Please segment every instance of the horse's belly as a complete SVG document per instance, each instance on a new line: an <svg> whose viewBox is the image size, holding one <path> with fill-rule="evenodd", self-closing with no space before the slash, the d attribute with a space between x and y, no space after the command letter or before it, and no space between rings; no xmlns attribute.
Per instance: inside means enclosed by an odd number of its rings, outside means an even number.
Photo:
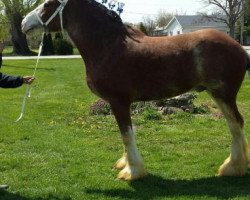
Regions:
<svg viewBox="0 0 250 200"><path fill-rule="evenodd" d="M173 85L175 84L167 85L155 85L153 82L152 85L144 85L144 87L139 89L136 93L137 95L135 98L136 101L138 101L155 100L165 98L170 98L184 93L189 91L195 87L195 85L194 84L190 84L178 85L179 84Z"/></svg>

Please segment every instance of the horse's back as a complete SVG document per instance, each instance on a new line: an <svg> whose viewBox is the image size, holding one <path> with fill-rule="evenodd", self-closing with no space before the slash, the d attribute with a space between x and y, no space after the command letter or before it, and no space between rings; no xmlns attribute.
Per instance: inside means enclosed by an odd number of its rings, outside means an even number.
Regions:
<svg viewBox="0 0 250 200"><path fill-rule="evenodd" d="M216 76L223 76L223 73L234 75L244 76L249 59L248 55L241 45L228 35L220 31L212 29L207 29L189 33L176 36L164 37L151 37L145 38L146 43L150 43L148 44L157 51L155 51L156 54L168 57L178 57L177 65L186 65L187 68L195 68L196 74L201 75L202 71L208 76L211 72ZM174 66L177 71L179 66ZM187 65L192 65L192 67L188 66Z"/></svg>

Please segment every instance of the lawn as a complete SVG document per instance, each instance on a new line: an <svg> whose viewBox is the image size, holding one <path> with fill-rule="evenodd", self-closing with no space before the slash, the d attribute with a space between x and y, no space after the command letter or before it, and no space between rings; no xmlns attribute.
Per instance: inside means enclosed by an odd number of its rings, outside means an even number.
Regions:
<svg viewBox="0 0 250 200"><path fill-rule="evenodd" d="M204 115L193 115L185 113L166 116L159 120L147 120L139 115L133 116L133 121L136 128L138 146L145 162L146 167L150 175L143 180L131 182L120 181L116 180L117 171L112 170L112 166L122 154L123 148L117 126L113 116L89 116L89 106L98 98L91 93L86 84L85 79L84 65L82 59L41 60L37 74L37 80L31 96L27 101L25 117L18 123L13 122L19 116L25 87L14 89L0 89L1 114L0 119L1 134L0 141L0 183L8 183L11 187L6 191L0 191L0 200L51 200L116 199L134 199L138 200L153 199L250 199L250 171L246 176L239 178L216 178L217 169L229 154L231 138L224 119L212 113ZM250 140L250 78L246 77L242 88L239 94L239 107L245 118L245 130ZM4 61L3 73L27 75L33 73L34 60L21 60L19 61ZM214 105L206 93L200 93L196 102L197 104L204 103L213 107Z"/></svg>

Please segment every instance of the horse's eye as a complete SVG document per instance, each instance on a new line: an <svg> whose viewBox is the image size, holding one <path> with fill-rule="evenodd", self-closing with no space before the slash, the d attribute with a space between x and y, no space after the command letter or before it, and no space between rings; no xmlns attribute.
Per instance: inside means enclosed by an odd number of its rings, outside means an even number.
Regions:
<svg viewBox="0 0 250 200"><path fill-rule="evenodd" d="M44 6L46 8L50 7L49 6L49 3L45 3Z"/></svg>

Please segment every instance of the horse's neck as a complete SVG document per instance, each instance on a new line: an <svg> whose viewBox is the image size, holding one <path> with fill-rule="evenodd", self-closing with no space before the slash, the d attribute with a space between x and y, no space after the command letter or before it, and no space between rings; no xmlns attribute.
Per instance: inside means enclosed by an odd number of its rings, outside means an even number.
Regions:
<svg viewBox="0 0 250 200"><path fill-rule="evenodd" d="M112 24L107 25L95 19L91 19L91 16L87 17L90 19L86 19L86 17L81 17L79 13L78 15L70 15L70 25L66 28L71 38L77 47L79 51L84 58L85 62L90 63L94 63L101 62L106 57L118 46L125 34L125 27L114 26L112 29Z"/></svg>
<svg viewBox="0 0 250 200"><path fill-rule="evenodd" d="M87 66L92 65L100 65L106 60L110 57L112 57L112 53L119 48L120 41L119 37L111 39L107 38L103 38L107 41L103 41L103 40L102 36L96 36L95 38L91 37L90 38L88 34L83 34L87 31L82 31L84 32L68 32L71 38L79 51L81 55L84 59L86 63ZM93 31L92 34L94 34Z"/></svg>

